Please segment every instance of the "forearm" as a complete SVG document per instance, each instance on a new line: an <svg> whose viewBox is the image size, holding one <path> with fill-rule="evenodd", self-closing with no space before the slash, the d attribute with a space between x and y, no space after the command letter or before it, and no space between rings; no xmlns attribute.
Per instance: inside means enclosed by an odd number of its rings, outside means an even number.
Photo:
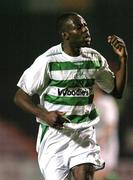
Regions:
<svg viewBox="0 0 133 180"><path fill-rule="evenodd" d="M29 112L30 113L39 118L42 123L44 122L50 126L56 128L57 128L57 129L62 127L64 122L68 122L68 120L62 116L65 114L65 113L57 111L51 111L49 112L45 109L39 105L35 104L32 100L32 98L21 89L19 89L16 93L14 100L15 104L25 111Z"/></svg>
<svg viewBox="0 0 133 180"><path fill-rule="evenodd" d="M113 36L108 36L108 43L110 43L110 44L113 48L113 49L116 54L120 59L120 64L119 68L115 74L115 84L114 89L112 93L113 96L117 98L121 98L122 97L126 82L127 76L127 62L128 54L125 43L124 42L122 39L115 35L111 35Z"/></svg>
<svg viewBox="0 0 133 180"><path fill-rule="evenodd" d="M123 94L125 87L127 79L127 59L128 57L126 56L124 57L120 57L120 64L119 68L115 74L115 87L113 93L114 96L118 98L121 98Z"/></svg>
<svg viewBox="0 0 133 180"><path fill-rule="evenodd" d="M20 89L16 92L16 94L14 100L15 104L25 111L30 113L37 117L41 118L43 115L44 117L47 112L46 110L42 108L38 105L34 103L33 104L32 98L23 91Z"/></svg>

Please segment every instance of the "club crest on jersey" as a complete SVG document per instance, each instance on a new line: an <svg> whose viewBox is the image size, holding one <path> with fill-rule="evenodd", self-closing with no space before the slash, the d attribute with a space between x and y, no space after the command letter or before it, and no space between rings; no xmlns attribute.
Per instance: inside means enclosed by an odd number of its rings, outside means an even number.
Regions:
<svg viewBox="0 0 133 180"><path fill-rule="evenodd" d="M61 96L89 96L89 93L87 89L80 89L82 88L76 89L67 89L69 88L59 89L58 87L58 95Z"/></svg>

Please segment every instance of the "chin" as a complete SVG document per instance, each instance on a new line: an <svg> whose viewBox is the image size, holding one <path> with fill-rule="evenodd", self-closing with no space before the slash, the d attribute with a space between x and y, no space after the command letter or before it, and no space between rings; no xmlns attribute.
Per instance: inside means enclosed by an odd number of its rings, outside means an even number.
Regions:
<svg viewBox="0 0 133 180"><path fill-rule="evenodd" d="M89 47L90 45L90 41L85 41L81 44L83 44L83 47Z"/></svg>
<svg viewBox="0 0 133 180"><path fill-rule="evenodd" d="M85 43L80 47L90 47L90 43Z"/></svg>

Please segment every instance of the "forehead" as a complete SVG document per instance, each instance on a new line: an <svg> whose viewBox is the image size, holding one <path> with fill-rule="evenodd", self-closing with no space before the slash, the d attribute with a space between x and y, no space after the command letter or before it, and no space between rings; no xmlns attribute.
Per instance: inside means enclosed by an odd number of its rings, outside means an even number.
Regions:
<svg viewBox="0 0 133 180"><path fill-rule="evenodd" d="M73 26L83 24L87 24L83 17L79 15L74 16L70 17L68 21L67 22L68 25L72 25Z"/></svg>

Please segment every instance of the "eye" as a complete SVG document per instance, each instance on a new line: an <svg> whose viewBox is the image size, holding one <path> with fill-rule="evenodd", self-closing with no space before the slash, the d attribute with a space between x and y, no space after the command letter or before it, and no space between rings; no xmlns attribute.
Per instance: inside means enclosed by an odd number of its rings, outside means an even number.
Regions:
<svg viewBox="0 0 133 180"><path fill-rule="evenodd" d="M80 24L76 26L77 31L78 30L82 29L82 25Z"/></svg>
<svg viewBox="0 0 133 180"><path fill-rule="evenodd" d="M83 24L77 24L76 27L77 30L81 30L83 27L88 28L87 24L85 23Z"/></svg>

